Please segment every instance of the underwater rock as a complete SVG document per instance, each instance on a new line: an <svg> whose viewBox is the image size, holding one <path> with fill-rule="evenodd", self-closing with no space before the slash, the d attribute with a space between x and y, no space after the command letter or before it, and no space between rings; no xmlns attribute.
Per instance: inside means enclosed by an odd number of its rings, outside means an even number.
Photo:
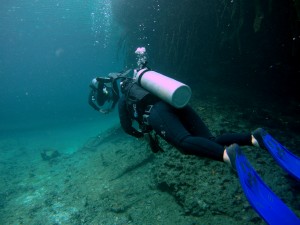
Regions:
<svg viewBox="0 0 300 225"><path fill-rule="evenodd" d="M61 155L57 150L51 149L45 149L41 152L41 156L44 161L50 161L54 159L55 159Z"/></svg>
<svg viewBox="0 0 300 225"><path fill-rule="evenodd" d="M171 147L168 150L167 145L164 145L165 154L157 154L155 162L153 166L153 182L160 191L166 192L173 196L176 201L182 208L185 215L189 216L204 217L202 216L224 215L240 221L246 210L248 216L255 216L255 214L251 208L243 209L242 204L247 202L244 196L234 173L222 163L189 155L185 155L176 149Z"/></svg>

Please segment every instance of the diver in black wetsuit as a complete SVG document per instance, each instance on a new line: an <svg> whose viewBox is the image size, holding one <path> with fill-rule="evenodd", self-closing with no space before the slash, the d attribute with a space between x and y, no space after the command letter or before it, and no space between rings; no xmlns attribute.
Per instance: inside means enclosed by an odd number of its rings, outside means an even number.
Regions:
<svg viewBox="0 0 300 225"><path fill-rule="evenodd" d="M278 220L282 224L292 221L293 224L299 223L299 218L291 212L267 186L257 174L240 150L238 145L253 145L268 150L282 167L290 174L300 180L299 167L299 159L269 135L266 131L261 128L256 129L253 133L229 133L214 137L201 119L193 109L185 103L181 107L180 96L188 97L187 92L182 92L180 84L172 82L172 79L164 79L165 76L150 70L146 67L146 57L144 57L143 50L138 48L136 52L139 56L138 67L133 78L126 77L122 74L118 77L123 79L120 84L122 95L119 101L119 116L121 125L125 132L137 138L147 137L152 150L156 152L161 149L154 144L155 141L150 133L154 130L154 132L185 154L189 154L225 162L232 166L234 170L237 170L240 182L248 200L253 207L268 224L272 224ZM274 220L273 214L278 215L282 212L290 218L280 216ZM137 121L139 125L139 129L133 126L133 121ZM179 90L179 97L173 94ZM297 166L289 166L291 161ZM106 98L102 101L106 102Z"/></svg>
<svg viewBox="0 0 300 225"><path fill-rule="evenodd" d="M230 133L222 135L218 137L214 137L202 120L192 108L188 105L182 108L176 108L155 96L140 86L137 80L129 78L122 81L120 87L123 94L120 99L118 105L120 121L121 125L125 132L135 137L140 138L147 134L152 130L183 153L188 154L211 158L220 161L224 161L230 164L235 160L235 150L233 146L228 154L225 147L234 144L242 145L254 145L259 146L258 142L251 133ZM136 72L147 68L147 56L144 48L138 48L136 51L138 62L137 61L138 68ZM138 122L140 128L139 130L132 126L134 120ZM150 146L156 146L151 144L150 138Z"/></svg>
<svg viewBox="0 0 300 225"><path fill-rule="evenodd" d="M252 145L257 143L252 134L250 133L230 133L215 137L211 133L202 120L192 108L188 105L182 108L178 109L159 99L141 87L131 79L121 82L121 90L123 94L120 99L118 105L120 121L121 125L125 132L137 138L143 137L145 133L149 133L149 131L154 130L158 135L178 149L184 154L188 154L211 158L220 161L224 161L230 163L225 147L235 143L242 146L245 145ZM133 120L137 121L140 126L139 130L132 126Z"/></svg>
<svg viewBox="0 0 300 225"><path fill-rule="evenodd" d="M95 110L100 112L104 114L106 114L112 111L115 107L119 99L119 95L117 79L119 74L115 73L111 73L106 77L98 77L93 79L91 84L90 85L91 90L89 94L88 101L89 105L95 109ZM103 105L107 102L111 103L110 107L107 109L102 109Z"/></svg>
<svg viewBox="0 0 300 225"><path fill-rule="evenodd" d="M122 127L125 132L137 138L142 138L146 133L150 140L150 146L157 146L153 143L153 139L149 133L153 130L162 138L185 154L189 154L226 162L232 165L235 158L235 147L231 144L246 145L254 145L259 147L257 139L260 134L242 133L232 133L224 134L215 138L202 120L192 108L188 105L182 108L176 108L155 96L140 86L136 80L119 74L117 78L122 78L120 85L122 94L118 105L120 122ZM143 54L138 61L139 70L146 68L147 60ZM101 92L104 87L100 85L100 93L98 100L103 105L105 101L109 100L105 94ZM101 78L111 83L117 79ZM138 129L133 126L133 121L137 121L139 125ZM115 101L119 100L119 95L116 93ZM117 87L117 84L112 83L112 86ZM158 151L156 148L154 151Z"/></svg>

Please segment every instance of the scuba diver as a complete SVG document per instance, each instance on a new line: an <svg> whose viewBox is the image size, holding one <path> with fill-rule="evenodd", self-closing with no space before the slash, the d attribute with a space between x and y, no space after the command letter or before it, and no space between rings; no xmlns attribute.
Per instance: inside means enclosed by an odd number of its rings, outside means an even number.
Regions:
<svg viewBox="0 0 300 225"><path fill-rule="evenodd" d="M88 97L88 102L90 106L101 113L106 114L112 111L115 107L119 99L119 93L117 80L118 76L118 73L111 73L106 77L97 77L93 79L90 85L91 90ZM111 104L108 108L104 109L103 107L106 102Z"/></svg>
<svg viewBox="0 0 300 225"><path fill-rule="evenodd" d="M167 96L168 99L162 100L165 96L156 97L161 93L155 95L151 93L155 92L161 92L169 89L172 84L172 79L163 80L164 76L148 69L147 64L147 56L144 48L138 48L135 53L137 54L137 63L138 67L134 72L134 78L126 78L121 82L120 86L122 94L118 105L120 122L123 129L126 133L135 137L140 138L154 130L156 134L185 154L189 154L198 156L211 158L215 160L227 162L231 165L233 156L227 152L234 147L225 147L235 143L239 145L259 145L255 137L260 135L258 132L254 134L248 133L239 133L225 134L215 138L197 113L193 110L191 106L187 105L190 95L190 89L185 85L178 82L173 85L176 88L175 93L181 88L187 88L180 91L177 96ZM147 79L143 86L147 86L147 81L155 84L151 92L142 87L141 82L145 80L145 76L151 77L155 77L154 81ZM182 104L174 106L174 103L178 104L178 101L182 101L182 96L186 96L183 100L188 99ZM139 128L133 127L133 120L139 124ZM151 149L155 152L161 149L156 144L157 149ZM148 84L148 89L151 89L151 85ZM154 142L150 146L155 147Z"/></svg>
<svg viewBox="0 0 300 225"><path fill-rule="evenodd" d="M183 153L186 154L209 158L229 164L237 173L242 187L247 198L251 205L266 222L270 224L300 224L300 220L271 190L263 181L256 172L241 151L240 146L255 146L269 151L280 166L296 179L300 180L300 158L294 155L278 142L261 127L252 132L240 133L228 133L215 137L210 131L198 114L188 104L191 94L191 90L187 85L167 77L151 70L147 67L147 57L145 48L141 47L136 50L138 68L134 72L134 77L129 77L119 74L117 78L121 78L120 87L122 94L119 100L118 106L119 116L121 126L126 133L137 138L146 137L154 153L162 150L157 143L157 134L163 139ZM152 136L151 131L155 131L155 140ZM139 127L134 126L134 120L138 123Z"/></svg>

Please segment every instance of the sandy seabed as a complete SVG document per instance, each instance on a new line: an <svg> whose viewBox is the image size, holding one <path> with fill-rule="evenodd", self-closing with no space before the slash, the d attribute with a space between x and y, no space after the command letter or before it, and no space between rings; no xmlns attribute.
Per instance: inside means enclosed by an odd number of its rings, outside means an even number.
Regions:
<svg viewBox="0 0 300 225"><path fill-rule="evenodd" d="M125 134L116 123L107 129L84 138L80 134L87 130L88 124L77 124L76 129L65 127L59 136L66 142L61 141L57 136L50 138L44 143L47 137L37 138L41 132L31 133L21 139L23 133L17 137L8 137L0 139L0 224L17 225L91 224L119 225L132 224L158 224L165 225L178 224L182 225L203 224L265 224L251 207L245 197L234 172L226 164L192 156L183 155L160 139L164 152L153 154L145 140L138 140ZM287 124L298 121L288 113L278 112L272 108L264 109L259 105L252 105L247 108L242 104L231 103L224 105L221 98L210 98L199 101L194 100L190 102L216 135L229 131L240 132L252 130L259 126L265 127L283 143L288 143L288 147L295 150L300 142L296 129L293 133ZM300 217L300 200L299 183L288 176L275 162L267 152L253 147L247 147L242 149L258 173L271 188L296 214ZM41 157L42 152L48 149L58 151L60 155L50 160L46 160Z"/></svg>

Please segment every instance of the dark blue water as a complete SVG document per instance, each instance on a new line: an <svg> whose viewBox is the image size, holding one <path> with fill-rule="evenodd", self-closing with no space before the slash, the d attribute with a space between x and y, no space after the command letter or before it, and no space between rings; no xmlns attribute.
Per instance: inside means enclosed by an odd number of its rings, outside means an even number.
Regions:
<svg viewBox="0 0 300 225"><path fill-rule="evenodd" d="M73 123L95 119L99 116L87 105L88 85L91 79L97 75L105 75L109 72L121 70L121 64L122 60L118 60L114 51L118 29L112 22L110 8L106 1L76 1L72 0L58 1L28 1L15 0L11 1L2 1L0 9L0 80L0 116L1 120L0 129L1 134L20 129L34 129L38 127L44 127L66 123Z"/></svg>

